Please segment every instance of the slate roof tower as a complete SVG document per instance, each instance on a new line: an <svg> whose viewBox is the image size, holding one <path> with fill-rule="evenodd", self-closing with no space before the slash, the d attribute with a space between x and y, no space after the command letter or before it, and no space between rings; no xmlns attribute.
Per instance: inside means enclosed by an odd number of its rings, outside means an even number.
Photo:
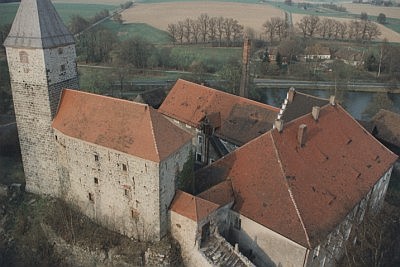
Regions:
<svg viewBox="0 0 400 267"><path fill-rule="evenodd" d="M53 132L51 124L56 112L60 97L63 88L79 88L76 64L76 56L74 39L61 20L50 0L22 0L8 36L4 43L6 49L15 111L18 129L25 175L26 179L26 189L30 192L58 196L60 184L57 168Z"/></svg>

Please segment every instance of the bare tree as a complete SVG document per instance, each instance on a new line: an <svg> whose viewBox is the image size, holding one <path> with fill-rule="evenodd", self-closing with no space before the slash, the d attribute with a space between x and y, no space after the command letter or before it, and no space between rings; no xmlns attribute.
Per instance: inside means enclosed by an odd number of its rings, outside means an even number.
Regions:
<svg viewBox="0 0 400 267"><path fill-rule="evenodd" d="M177 37L181 44L183 43L183 39L185 34L185 26L183 22L181 21L179 22L178 23L176 29L177 33Z"/></svg>
<svg viewBox="0 0 400 267"><path fill-rule="evenodd" d="M192 36L192 40L193 40L196 45L198 42L199 37L200 33L200 26L197 20L194 20L190 19L190 23Z"/></svg>
<svg viewBox="0 0 400 267"><path fill-rule="evenodd" d="M206 43L207 37L208 34L209 36L210 19L208 15L209 14L201 14L198 19L200 30L203 44L204 43Z"/></svg>
<svg viewBox="0 0 400 267"><path fill-rule="evenodd" d="M184 29L184 36L188 44L189 42L190 44L191 38L191 19L187 18L183 21Z"/></svg>
<svg viewBox="0 0 400 267"><path fill-rule="evenodd" d="M216 38L217 34L217 19L216 17L212 17L211 19L210 17L209 24L209 31L208 36L209 34L209 40L213 42Z"/></svg>
<svg viewBox="0 0 400 267"><path fill-rule="evenodd" d="M221 16L216 19L216 25L217 35L219 43L219 46L221 46L222 40L222 38L224 34L224 18Z"/></svg>
<svg viewBox="0 0 400 267"><path fill-rule="evenodd" d="M168 32L170 35L173 42L174 43L176 42L177 38L177 24L168 24L167 28Z"/></svg>
<svg viewBox="0 0 400 267"><path fill-rule="evenodd" d="M308 33L309 37L313 37L313 36L315 32L318 28L320 19L319 18L318 16L312 15L310 16L309 16Z"/></svg>

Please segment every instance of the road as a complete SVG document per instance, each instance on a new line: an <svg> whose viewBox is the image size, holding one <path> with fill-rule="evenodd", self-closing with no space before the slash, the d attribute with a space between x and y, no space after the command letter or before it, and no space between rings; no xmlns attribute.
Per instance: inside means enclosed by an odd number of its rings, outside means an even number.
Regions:
<svg viewBox="0 0 400 267"><path fill-rule="evenodd" d="M254 79L255 86L261 88L287 88L294 87L298 89L311 89L324 90L338 88L345 89L349 91L372 92L383 92L400 93L400 89L398 84L382 83L373 82L355 81L343 81L339 82L325 81L315 81L293 80L267 79Z"/></svg>

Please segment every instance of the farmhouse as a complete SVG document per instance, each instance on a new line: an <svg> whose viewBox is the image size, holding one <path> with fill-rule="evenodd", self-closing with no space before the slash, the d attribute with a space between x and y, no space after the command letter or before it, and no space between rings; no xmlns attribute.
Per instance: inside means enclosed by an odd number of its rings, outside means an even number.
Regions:
<svg viewBox="0 0 400 267"><path fill-rule="evenodd" d="M78 91L78 81L74 40L61 21L50 0L22 0L9 35L5 42L27 190L32 193L50 195L65 200L101 225L125 235L143 240L157 241L169 233L180 242L184 261L187 265L266 266L330 266L341 256L344 243L355 238L352 233L353 226L362 221L365 213L378 211L383 201L393 165L397 157L366 132L334 99L326 100L308 96L291 89L280 109L228 94L179 79L158 110L147 105ZM190 180L193 153L199 164L191 190L178 190L178 179Z"/></svg>

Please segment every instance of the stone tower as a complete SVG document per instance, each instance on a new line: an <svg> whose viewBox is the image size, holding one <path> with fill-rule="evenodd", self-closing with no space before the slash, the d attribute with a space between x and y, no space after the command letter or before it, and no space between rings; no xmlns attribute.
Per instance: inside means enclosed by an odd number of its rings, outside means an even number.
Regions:
<svg viewBox="0 0 400 267"><path fill-rule="evenodd" d="M59 195L60 183L58 176L54 138L51 123L56 113L62 88L78 88L78 80L76 64L76 56L74 39L61 20L50 0L22 0L8 36L4 43L6 50L16 117L26 182L27 191L40 194Z"/></svg>

